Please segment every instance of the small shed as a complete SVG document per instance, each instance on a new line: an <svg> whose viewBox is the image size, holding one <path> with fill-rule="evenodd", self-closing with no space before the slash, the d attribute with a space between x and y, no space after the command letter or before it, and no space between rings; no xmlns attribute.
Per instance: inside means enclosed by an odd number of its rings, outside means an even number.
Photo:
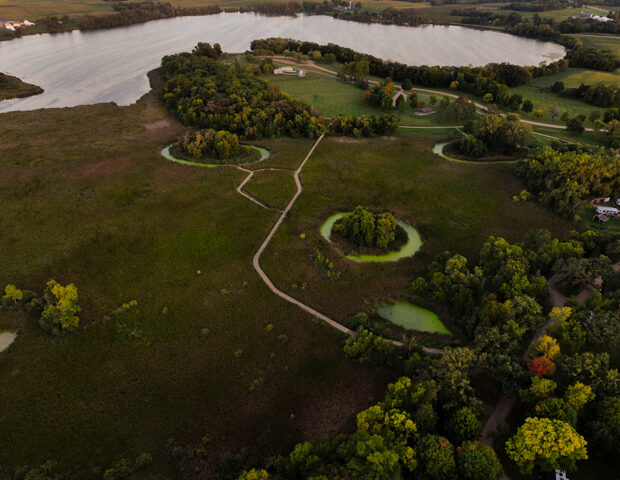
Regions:
<svg viewBox="0 0 620 480"><path fill-rule="evenodd" d="M610 219L609 217L604 214L600 213L597 213L593 218L593 220L599 223L603 224L607 223Z"/></svg>

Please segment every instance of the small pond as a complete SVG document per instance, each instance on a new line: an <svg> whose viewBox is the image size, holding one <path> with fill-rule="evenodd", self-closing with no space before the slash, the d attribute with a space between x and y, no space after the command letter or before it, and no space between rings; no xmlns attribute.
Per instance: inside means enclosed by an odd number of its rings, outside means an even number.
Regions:
<svg viewBox="0 0 620 480"><path fill-rule="evenodd" d="M197 166L211 168L215 167L228 166L236 166L236 164L212 164L196 162L188 160L176 158L171 154L170 149L172 145L170 145L161 150L161 155L167 159L174 162L187 165ZM252 163L256 163L264 160L270 156L270 152L266 149L252 145L248 145L253 149L257 150L260 154L260 158ZM246 164L240 164L238 165L248 165Z"/></svg>
<svg viewBox="0 0 620 480"><path fill-rule="evenodd" d="M0 352L1 352L7 349L13 342L16 338L18 333L14 332L6 331L4 332L0 332Z"/></svg>
<svg viewBox="0 0 620 480"><path fill-rule="evenodd" d="M402 301L398 301L392 304L386 304L380 306L374 311L380 316L386 320L410 330L415 330L424 332L439 333L451 335L451 333L445 326L434 312L410 303Z"/></svg>
<svg viewBox="0 0 620 480"><path fill-rule="evenodd" d="M416 229L409 225L397 219L397 224L404 229L407 235L408 239L405 245L399 250L380 255L359 255L361 256L345 255L348 259L359 262L390 262L413 256L422 246L422 241L420 236ZM327 240L331 242L331 233L333 225L340 219L346 215L346 213L338 213L329 217L320 229L321 235Z"/></svg>

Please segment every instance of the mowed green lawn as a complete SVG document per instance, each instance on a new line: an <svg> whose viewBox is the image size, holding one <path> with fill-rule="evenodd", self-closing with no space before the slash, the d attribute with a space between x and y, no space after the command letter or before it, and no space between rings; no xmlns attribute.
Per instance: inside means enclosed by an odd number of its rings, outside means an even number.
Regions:
<svg viewBox="0 0 620 480"><path fill-rule="evenodd" d="M77 468L72 478L92 478L92 465L109 466L123 456L134 458L141 452L152 452L156 461L149 478L178 478L171 470L172 460L163 453L168 437L186 445L208 434L215 440L209 448L209 466L225 451L245 452L253 462L265 455L288 451L294 442L325 436L353 427L354 415L381 393L392 374L346 359L342 352L342 336L269 292L252 267L252 256L277 218L277 212L261 208L234 191L246 174L233 168L198 168L167 162L158 152L184 131L150 98L127 108L110 104L0 115L0 204L0 252L0 286L10 283L41 292L49 279L77 285L82 309L79 330L56 338L42 331L34 318L0 311L0 328L19 329L17 341L0 356L0 462L3 473L20 464L38 465L48 459L59 460L61 469ZM298 165L313 143L307 140L260 142L272 150L271 164ZM124 302L136 299L138 310L106 321L103 317Z"/></svg>
<svg viewBox="0 0 620 480"><path fill-rule="evenodd" d="M582 113L587 116L593 111L598 111L601 115L601 119L606 109L601 107L594 106L573 97L563 95L551 92L543 86L537 86L535 81L530 84L512 88L509 91L522 94L525 99L531 99L534 105L533 112L527 113L520 111L518 112L523 118L540 122L552 124L563 124L559 115L554 118L551 117L550 110L553 105L558 107L560 114L567 110L573 118ZM544 116L540 119L533 114L538 109L544 110ZM546 78L544 84L548 84L549 78Z"/></svg>
<svg viewBox="0 0 620 480"><path fill-rule="evenodd" d="M377 116L385 113L380 108L366 104L363 100L363 90L357 88L351 83L342 81L332 77L311 71L307 71L306 77L302 78L286 75L264 75L265 79L278 85L282 90L290 95L318 108L321 114L331 117L339 114ZM440 126L444 124L440 120L438 114L419 117L414 114L417 109L407 106L404 112L393 110L386 113L398 115L401 125L418 126ZM430 94L418 93L418 99L424 101L426 106L430 106ZM441 101L441 95L436 95L437 101ZM455 122L449 122L450 126Z"/></svg>
<svg viewBox="0 0 620 480"><path fill-rule="evenodd" d="M531 202L520 205L513 204L511 196L523 189L512 173L512 165L473 165L443 160L431 153L433 142L417 138L373 139L327 138L316 150L301 174L304 190L280 230L276 233L263 258L264 268L278 286L286 292L310 303L323 312L341 320L359 311L370 311L377 305L395 299L406 299L409 284L437 253L446 250L462 253L474 262L483 242L490 235L499 235L517 243L530 228L549 228L555 235L563 235L574 226ZM350 211L357 205L368 205L393 212L396 216L417 228L424 242L420 251L412 258L393 263L360 263L347 260L320 235L319 228L329 216L337 212ZM316 249L328 257L342 274L341 281L324 282L320 269L312 264L312 254Z"/></svg>
<svg viewBox="0 0 620 480"><path fill-rule="evenodd" d="M584 46L589 47L593 47L605 49L614 51L618 55L620 56L620 36L606 36L603 34L576 34L577 37L580 38Z"/></svg>

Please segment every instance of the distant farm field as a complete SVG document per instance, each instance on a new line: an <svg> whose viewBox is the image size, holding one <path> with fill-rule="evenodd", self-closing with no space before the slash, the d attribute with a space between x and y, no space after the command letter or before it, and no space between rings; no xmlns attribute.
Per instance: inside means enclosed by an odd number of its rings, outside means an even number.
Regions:
<svg viewBox="0 0 620 480"><path fill-rule="evenodd" d="M10 0L0 0L0 19L17 20L30 19L30 20L45 16L61 16L65 15L74 16L79 16L89 14L93 14L108 13L113 11L111 2L105 2L98 0Z"/></svg>
<svg viewBox="0 0 620 480"><path fill-rule="evenodd" d="M50 15L61 16L65 15L74 16L99 14L113 12L112 3L99 0L0 0L0 19L30 19ZM224 8L235 8L251 6L254 2L250 0L169 0L173 6L184 7L189 7L213 5L218 5ZM425 2L413 2L394 0L368 0L363 3L363 10L380 11L386 8L422 8L429 5ZM274 0L277 2L287 3L289 0Z"/></svg>

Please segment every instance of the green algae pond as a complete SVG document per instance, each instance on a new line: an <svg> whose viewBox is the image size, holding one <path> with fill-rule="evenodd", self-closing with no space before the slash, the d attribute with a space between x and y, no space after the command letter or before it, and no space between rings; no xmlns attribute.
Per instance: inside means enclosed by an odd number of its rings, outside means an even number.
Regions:
<svg viewBox="0 0 620 480"><path fill-rule="evenodd" d="M379 306L375 311L379 316L395 324L410 330L415 330L424 332L439 333L451 335L451 333L434 312L410 303L402 301L398 301L392 304L387 304Z"/></svg>
<svg viewBox="0 0 620 480"><path fill-rule="evenodd" d="M413 256L422 246L422 241L420 236L416 229L409 225L397 219L396 222L406 233L408 239L406 243L400 250L378 255L362 255L358 256L350 255L345 255L348 259L359 262L390 262ZM328 241L331 242L331 234L333 225L340 219L344 217L347 213L338 213L329 217L321 227L320 230L321 235Z"/></svg>
<svg viewBox="0 0 620 480"><path fill-rule="evenodd" d="M165 158L174 162L187 165L204 167L211 168L223 166L237 166L237 164L213 164L196 162L175 157L171 154L170 149L173 145L170 145L161 150L161 155ZM270 156L270 152L266 149L257 146L249 145L251 149L257 150L260 154L260 158L255 161L249 163L256 163L264 160ZM244 165L243 163L238 165Z"/></svg>

